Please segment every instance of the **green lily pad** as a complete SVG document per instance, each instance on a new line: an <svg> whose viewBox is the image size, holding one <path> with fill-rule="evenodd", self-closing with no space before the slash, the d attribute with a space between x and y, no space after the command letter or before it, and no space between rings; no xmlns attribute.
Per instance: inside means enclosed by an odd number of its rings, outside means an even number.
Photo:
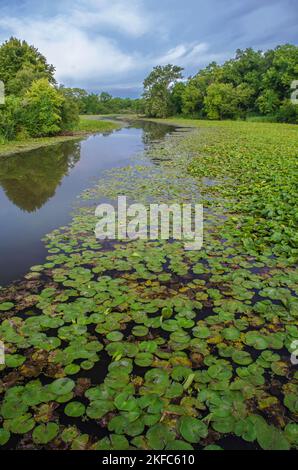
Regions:
<svg viewBox="0 0 298 470"><path fill-rule="evenodd" d="M121 332L115 331L116 332L112 332L108 334L107 333L107 338L109 341L116 342L121 341L123 338L123 334Z"/></svg>
<svg viewBox="0 0 298 470"><path fill-rule="evenodd" d="M71 392L75 386L75 382L72 380L68 378L62 378L54 381L49 387L51 391L52 392L57 395L65 395Z"/></svg>
<svg viewBox="0 0 298 470"><path fill-rule="evenodd" d="M11 302L3 302L5 303L0 303L0 311L6 311L11 310L14 306L15 305Z"/></svg>
<svg viewBox="0 0 298 470"><path fill-rule="evenodd" d="M58 434L59 430L59 426L55 423L50 423L46 424L42 424L36 427L33 432L32 437L33 437L33 441L37 444L46 444L53 440Z"/></svg>
<svg viewBox="0 0 298 470"><path fill-rule="evenodd" d="M248 365L252 363L253 362L251 356L248 352L244 351L240 351L236 350L232 355L232 358L235 363L237 364L244 365Z"/></svg>
<svg viewBox="0 0 298 470"><path fill-rule="evenodd" d="M30 413L22 415L7 421L6 424L8 430L15 434L25 434L33 429L35 425L35 422Z"/></svg>
<svg viewBox="0 0 298 470"><path fill-rule="evenodd" d="M69 365L65 367L64 372L65 370L65 374L70 375L76 375L80 370L80 366L76 364L69 364Z"/></svg>
<svg viewBox="0 0 298 470"><path fill-rule="evenodd" d="M79 417L84 415L85 411L85 406L80 402L71 402L67 404L64 410L65 414L70 417Z"/></svg>
<svg viewBox="0 0 298 470"><path fill-rule="evenodd" d="M183 416L180 420L178 425L180 433L185 440L191 443L197 443L203 438L207 437L208 433L208 428L204 422L192 417L188 416Z"/></svg>
<svg viewBox="0 0 298 470"><path fill-rule="evenodd" d="M168 444L174 440L174 434L166 425L159 423L150 428L147 432L146 435L150 448L154 450L161 450L165 449Z"/></svg>
<svg viewBox="0 0 298 470"><path fill-rule="evenodd" d="M9 441L10 437L10 432L2 428L0 428L0 446L2 446L4 445Z"/></svg>
<svg viewBox="0 0 298 470"><path fill-rule="evenodd" d="M132 330L132 334L135 336L139 337L143 337L147 335L149 331L147 327L143 326L135 326Z"/></svg>
<svg viewBox="0 0 298 470"><path fill-rule="evenodd" d="M148 353L138 353L136 356L134 362L135 360L136 365L140 366L141 367L148 367L152 364L154 357L152 354Z"/></svg>

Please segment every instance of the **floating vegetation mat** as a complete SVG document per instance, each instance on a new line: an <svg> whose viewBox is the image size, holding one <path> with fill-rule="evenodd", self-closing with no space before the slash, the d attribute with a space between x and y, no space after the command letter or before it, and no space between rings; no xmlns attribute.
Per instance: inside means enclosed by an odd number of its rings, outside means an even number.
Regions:
<svg viewBox="0 0 298 470"><path fill-rule="evenodd" d="M157 449L181 450L196 449L288 449L298 447L298 414L297 373L293 360L298 338L297 211L297 129L293 126L234 123L202 123L198 129L178 131L145 150L143 164L109 171L103 180L81 197L87 203L74 216L71 224L49 234L45 239L49 254L44 265L33 267L25 279L0 290L1 337L6 349L6 363L1 367L0 445L11 449ZM97 242L94 235L96 221L92 201L115 200L118 195L127 195L132 202L197 202L205 205L205 224L204 245L202 251L185 251L182 241Z"/></svg>

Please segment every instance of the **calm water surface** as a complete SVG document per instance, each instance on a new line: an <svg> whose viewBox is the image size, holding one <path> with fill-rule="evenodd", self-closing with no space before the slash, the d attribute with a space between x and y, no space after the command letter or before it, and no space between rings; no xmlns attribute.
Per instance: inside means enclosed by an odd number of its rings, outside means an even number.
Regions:
<svg viewBox="0 0 298 470"><path fill-rule="evenodd" d="M77 200L77 196L84 190L92 186L105 170L114 167L120 167L130 164L136 164L135 155L156 140L160 140L173 131L172 127L150 123L138 123L132 126L103 135L94 135L83 141L77 142L72 141L44 148L7 157L0 157L0 286L21 278L32 265L43 263L47 253L41 240L43 236L54 229L66 224L71 220L71 213Z"/></svg>

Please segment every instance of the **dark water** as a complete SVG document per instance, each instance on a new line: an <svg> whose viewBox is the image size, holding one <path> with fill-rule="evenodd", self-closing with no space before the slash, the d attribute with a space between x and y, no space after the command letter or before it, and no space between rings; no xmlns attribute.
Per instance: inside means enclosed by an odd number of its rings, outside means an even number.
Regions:
<svg viewBox="0 0 298 470"><path fill-rule="evenodd" d="M70 215L80 193L91 186L97 179L101 177L104 170L136 163L135 155L153 142L160 140L173 131L172 127L150 123L139 123L104 135L94 135L83 141L77 142L72 141L44 148L7 157L0 157L0 287L20 278L28 271L30 266L42 263L46 255L46 251L41 240L44 235L55 229L68 223L72 219Z"/></svg>

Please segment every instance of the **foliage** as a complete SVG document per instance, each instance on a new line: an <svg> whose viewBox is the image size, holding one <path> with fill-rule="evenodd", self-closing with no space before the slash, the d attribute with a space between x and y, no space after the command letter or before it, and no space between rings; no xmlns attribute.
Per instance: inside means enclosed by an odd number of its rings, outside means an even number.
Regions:
<svg viewBox="0 0 298 470"><path fill-rule="evenodd" d="M0 136L2 136L4 140L12 140L16 138L19 131L21 130L23 122L23 109L21 99L17 97L13 96L8 96L5 101L5 105L1 106L0 117Z"/></svg>
<svg viewBox="0 0 298 470"><path fill-rule="evenodd" d="M0 46L0 80L4 82L6 94L9 95L11 94L19 96L23 96L26 91L31 87L33 81L44 78L48 80L51 84L55 84L54 74L55 70L53 66L48 64L45 57L33 46L28 45L28 43L12 37Z"/></svg>
<svg viewBox="0 0 298 470"><path fill-rule="evenodd" d="M218 119L231 118L235 117L237 110L236 91L234 87L230 84L224 83L213 83L207 88L207 92L204 101L205 111L209 119L218 120Z"/></svg>
<svg viewBox="0 0 298 470"><path fill-rule="evenodd" d="M213 62L182 84L177 84L166 93L164 88L156 86L154 96L148 95L147 85L144 81L145 99L145 111L148 116L155 117L164 117L180 113L191 116L212 119L244 119L252 115L270 116L271 121L276 121L296 123L298 117L288 101L291 93L291 84L298 76L298 46L287 44L265 52L255 51L251 48L236 51L235 58L227 61L221 66ZM166 66L170 68L174 66Z"/></svg>
<svg viewBox="0 0 298 470"><path fill-rule="evenodd" d="M61 124L62 118L61 116L64 99L58 91L45 79L41 79L34 82L30 88L26 93L24 99L24 119L25 125L31 137L40 137L58 134L61 129Z"/></svg>
<svg viewBox="0 0 298 470"><path fill-rule="evenodd" d="M156 117L163 118L172 114L174 109L172 97L173 86L176 93L178 89L174 86L178 80L182 78L182 73L183 69L181 67L170 65L163 66L156 66L144 81L144 101L145 113L150 117Z"/></svg>
<svg viewBox="0 0 298 470"><path fill-rule="evenodd" d="M60 88L60 92L63 97L62 105L60 109L61 116L61 120L60 129L63 132L68 131L72 131L78 127L79 121L79 105L75 99L66 92L64 88Z"/></svg>

